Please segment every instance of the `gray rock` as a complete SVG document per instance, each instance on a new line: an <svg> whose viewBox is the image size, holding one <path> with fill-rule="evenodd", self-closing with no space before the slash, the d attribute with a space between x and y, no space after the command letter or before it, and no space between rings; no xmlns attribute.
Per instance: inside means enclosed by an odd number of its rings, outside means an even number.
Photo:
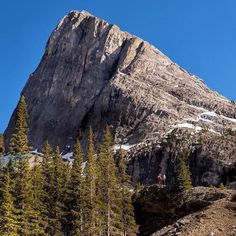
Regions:
<svg viewBox="0 0 236 236"><path fill-rule="evenodd" d="M86 146L86 137L89 126L93 128L97 140L101 140L103 130L106 124L110 126L116 144L134 145L129 154L131 160L129 169L133 176L134 182L143 181L144 176L147 183L154 182L158 171L170 173L173 167L167 164L173 160L175 153L170 159L171 148L169 147L157 155L159 142L165 143L165 136L172 133L173 128L186 129L195 134L204 128L209 130L209 141L212 137L219 136L227 129L233 130L236 125L236 105L217 93L210 90L202 80L184 70L147 42L137 37L122 31L117 27L93 16L87 12L72 11L64 17L53 32L48 41L45 53L38 67L30 76L25 87L22 92L26 98L29 114L29 139L32 147L41 149L46 140L65 151L69 151L79 134L84 147ZM198 179L195 183L218 183L222 178L223 169L227 163L217 161L222 157L228 156L229 152L235 145L229 142L225 149L210 155L208 165L204 159L211 151L202 148L200 154L196 154L193 171L202 173L195 173ZM5 136L7 147L14 127L15 119L15 111L5 132ZM173 177L168 173L168 182L171 183ZM228 158L235 158L235 151L232 155ZM216 163L213 157L217 156ZM207 143L208 148L212 143ZM200 170L197 166L203 166Z"/></svg>

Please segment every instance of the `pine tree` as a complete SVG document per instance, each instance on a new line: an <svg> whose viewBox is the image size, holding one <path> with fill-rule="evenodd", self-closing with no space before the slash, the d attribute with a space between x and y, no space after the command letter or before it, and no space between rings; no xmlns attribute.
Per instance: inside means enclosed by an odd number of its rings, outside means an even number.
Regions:
<svg viewBox="0 0 236 236"><path fill-rule="evenodd" d="M10 152L12 155L19 154L19 153L24 154L28 152L29 151L28 140L28 116L27 107L24 96L22 95L18 104L16 111L16 117L14 131L11 138L10 143Z"/></svg>
<svg viewBox="0 0 236 236"><path fill-rule="evenodd" d="M45 221L46 225L45 224L46 229L45 230L46 232L50 231L49 227L49 223L51 204L53 203L53 199L51 195L53 191L53 184L52 180L53 172L53 164L52 162L53 150L47 140L45 144L44 143L43 151L42 168L42 178L43 184L42 188L43 194L42 196L44 205L44 212L42 213L44 221Z"/></svg>
<svg viewBox="0 0 236 236"><path fill-rule="evenodd" d="M31 172L32 178L32 207L37 213L38 217L37 221L39 229L40 227L41 233L43 236L47 225L47 221L44 217L44 215L46 210L46 206L44 201L44 197L45 195L43 187L44 185L44 178L42 172L42 163L40 162L38 157L36 156L35 158L33 167Z"/></svg>
<svg viewBox="0 0 236 236"><path fill-rule="evenodd" d="M43 148L43 152L42 167L42 174L44 178L44 182L45 186L44 187L46 192L49 192L49 188L51 180L52 174L52 160L53 150L50 144L49 144L47 140Z"/></svg>
<svg viewBox="0 0 236 236"><path fill-rule="evenodd" d="M99 158L98 160L100 172L99 181L98 188L99 186L99 195L101 203L102 203L101 208L101 214L103 217L101 228L102 230L102 235L108 235L106 236L115 235L122 235L122 225L121 202L121 196L117 177L118 171L113 157L112 148L112 138L110 133L108 127L107 127L104 134L103 142L100 147Z"/></svg>
<svg viewBox="0 0 236 236"><path fill-rule="evenodd" d="M69 203L68 201L69 211L70 231L70 235L76 236L85 235L84 228L83 210L84 208L84 188L83 167L83 153L81 145L79 141L80 140L77 140L74 147L74 160L71 172L71 177L70 181L68 195L69 193Z"/></svg>
<svg viewBox="0 0 236 236"><path fill-rule="evenodd" d="M85 182L84 197L85 201L84 214L84 231L88 233L86 234L92 236L97 234L97 226L98 214L97 216L98 208L98 198L96 193L97 173L97 166L93 138L93 133L91 128L90 127L88 138L88 146L87 157L87 161L85 169Z"/></svg>
<svg viewBox="0 0 236 236"><path fill-rule="evenodd" d="M20 227L18 231L19 235L22 236L39 236L44 235L44 231L42 227L40 222L38 220L40 217L40 212L37 211L33 206L34 199L33 199L31 171L30 170L29 164L29 160L27 156L20 156L19 160L17 177L16 178L16 190L15 192L16 204L18 212L19 225Z"/></svg>
<svg viewBox="0 0 236 236"><path fill-rule="evenodd" d="M8 171L10 179L10 183L11 189L12 189L14 193L13 192L14 197L16 195L15 193L17 188L16 187L16 181L18 174L18 160L15 159L17 158L11 157L10 157L8 162L6 166L6 168Z"/></svg>
<svg viewBox="0 0 236 236"><path fill-rule="evenodd" d="M62 230L62 218L64 213L63 209L64 207L62 198L63 188L63 178L64 164L61 156L60 153L59 147L57 147L53 155L52 170L52 177L50 189L50 204L49 213L50 211L49 220L49 231L48 229L49 235L55 236L54 235L58 236L63 235Z"/></svg>
<svg viewBox="0 0 236 236"><path fill-rule="evenodd" d="M121 195L121 203L122 225L121 223L123 234L124 236L129 235L136 235L137 230L137 226L135 220L134 212L134 208L132 204L132 192L129 190L132 190L131 180L129 175L127 173L127 165L121 148L118 152L118 167L119 175L118 173Z"/></svg>
<svg viewBox="0 0 236 236"><path fill-rule="evenodd" d="M17 219L16 210L14 206L13 198L11 192L10 185L10 181L9 174L6 170L4 174L3 189L3 197L2 201L0 205L0 235L3 236L18 236L18 235L17 231L19 226L18 225Z"/></svg>
<svg viewBox="0 0 236 236"><path fill-rule="evenodd" d="M177 174L177 186L179 190L184 190L192 188L192 183L190 173L189 166L187 165L188 153L189 152L185 151L180 155L179 160L179 162Z"/></svg>
<svg viewBox="0 0 236 236"><path fill-rule="evenodd" d="M4 155L5 154L5 150L4 137L1 133L0 136L0 157Z"/></svg>
<svg viewBox="0 0 236 236"><path fill-rule="evenodd" d="M0 204L1 204L3 197L4 180L4 167L2 157L0 157Z"/></svg>
<svg viewBox="0 0 236 236"><path fill-rule="evenodd" d="M61 195L60 200L61 198L61 203L62 209L61 207L62 212L61 221L62 228L62 232L66 235L68 234L70 230L69 227L70 222L68 222L68 203L69 199L68 192L69 194L69 189L71 170L71 164L68 162L64 162L63 160L63 164L62 181L62 188Z"/></svg>

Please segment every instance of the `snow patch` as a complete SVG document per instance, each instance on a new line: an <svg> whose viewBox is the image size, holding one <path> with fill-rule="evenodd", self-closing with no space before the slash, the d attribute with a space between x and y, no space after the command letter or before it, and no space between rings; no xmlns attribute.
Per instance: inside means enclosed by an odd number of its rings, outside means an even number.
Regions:
<svg viewBox="0 0 236 236"><path fill-rule="evenodd" d="M131 144L127 143L125 144L120 145L118 144L113 146L113 150L116 151L120 149L122 149L128 151L132 148L138 144L129 145Z"/></svg>
<svg viewBox="0 0 236 236"><path fill-rule="evenodd" d="M205 116L218 117L222 119L224 119L234 123L236 123L236 119L234 118L230 118L223 115L219 115L217 114L213 111L206 110L205 108L200 107L192 105L188 105L188 106L198 110L200 110L205 111L199 115L201 116Z"/></svg>
<svg viewBox="0 0 236 236"><path fill-rule="evenodd" d="M38 152L38 149L36 149L32 151L29 153L37 155L42 156L45 154Z"/></svg>
<svg viewBox="0 0 236 236"><path fill-rule="evenodd" d="M203 112L201 115L201 116L204 115L208 116L217 117L218 116L215 112L211 111L205 111L207 112Z"/></svg>
<svg viewBox="0 0 236 236"><path fill-rule="evenodd" d="M185 122L187 123L181 123L174 126L172 127L175 128L186 128L196 130L194 131L198 132L202 130L202 127L198 126L196 126L192 124ZM169 130L168 134L170 132Z"/></svg>
<svg viewBox="0 0 236 236"><path fill-rule="evenodd" d="M225 119L234 123L236 123L236 119L227 117L222 115L219 116L224 119Z"/></svg>
<svg viewBox="0 0 236 236"><path fill-rule="evenodd" d="M209 129L209 131L218 135L222 135L220 133L212 129Z"/></svg>
<svg viewBox="0 0 236 236"><path fill-rule="evenodd" d="M63 159L68 161L72 163L74 159L72 158L73 156L73 152L70 152L64 155L62 155L62 157Z"/></svg>
<svg viewBox="0 0 236 236"><path fill-rule="evenodd" d="M174 127L179 128L187 128L194 129L195 126L193 124L185 123L181 123L183 124L178 124Z"/></svg>

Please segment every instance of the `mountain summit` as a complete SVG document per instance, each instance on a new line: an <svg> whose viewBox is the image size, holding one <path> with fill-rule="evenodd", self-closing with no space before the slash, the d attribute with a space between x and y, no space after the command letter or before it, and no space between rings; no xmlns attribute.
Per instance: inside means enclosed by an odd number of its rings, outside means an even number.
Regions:
<svg viewBox="0 0 236 236"><path fill-rule="evenodd" d="M121 31L118 27L96 17L85 11L72 11L62 19L48 40L45 53L37 69L30 76L22 93L26 98L29 113L30 143L35 148L41 148L45 140L49 140L52 145L59 145L62 150L68 150L80 133L86 133L89 127L93 128L97 139L101 138L104 127L108 124L114 135L115 144L123 145L123 149L128 149L141 147L159 143L174 130L188 130L193 135L207 129L208 136L219 137L226 129L234 130L236 123L236 105L232 102L217 93L210 90L201 79L189 73L173 62L156 48L143 40L126 32ZM5 133L7 143L12 133L15 120L14 112ZM146 153L151 153L149 148ZM140 170L136 175L140 176Z"/></svg>

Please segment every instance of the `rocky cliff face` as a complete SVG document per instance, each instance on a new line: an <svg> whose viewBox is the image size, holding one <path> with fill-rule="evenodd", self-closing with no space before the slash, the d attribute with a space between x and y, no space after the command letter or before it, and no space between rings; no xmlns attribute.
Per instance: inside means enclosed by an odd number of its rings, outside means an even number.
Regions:
<svg viewBox="0 0 236 236"><path fill-rule="evenodd" d="M158 143L152 143L145 146L135 147L126 155L130 158L129 165L129 171L133 178L133 183L141 183L148 185L156 183L156 180L159 173L166 174L167 180L166 178L167 185L175 185L179 162L178 157L185 151L188 155L188 162L192 176L192 181L194 186L207 186L211 185L218 186L222 183L225 185L232 183L236 183L236 137L235 133L227 132L220 134L213 133L209 130L203 130L196 133L189 129L175 129Z"/></svg>
<svg viewBox="0 0 236 236"><path fill-rule="evenodd" d="M164 137L175 129L188 130L195 134L206 128L209 132L209 137L221 136L222 132L227 129L234 129L236 125L236 105L207 87L202 80L182 69L150 44L139 38L122 31L116 26L112 25L85 12L72 11L63 18L50 37L47 44L45 53L37 69L31 75L22 93L25 95L29 110L30 136L31 145L35 148L41 148L44 141L47 140L54 145L58 145L64 150L70 149L80 130L86 134L88 127L92 127L97 138L101 139L103 127L108 123L113 133L116 144L121 144L124 149L129 149L132 158L130 168L134 178L140 179L141 173L148 173L151 159L158 167L163 160L167 158L169 152L156 156L156 151L157 147ZM8 142L14 127L15 114L13 114L5 134L6 141ZM142 170L139 160L147 157L146 162L150 162ZM80 138L84 143L85 135ZM202 156L207 155L207 152L203 152ZM215 155L208 157L215 159ZM230 158L235 158L235 153ZM152 181L156 178L152 176Z"/></svg>

